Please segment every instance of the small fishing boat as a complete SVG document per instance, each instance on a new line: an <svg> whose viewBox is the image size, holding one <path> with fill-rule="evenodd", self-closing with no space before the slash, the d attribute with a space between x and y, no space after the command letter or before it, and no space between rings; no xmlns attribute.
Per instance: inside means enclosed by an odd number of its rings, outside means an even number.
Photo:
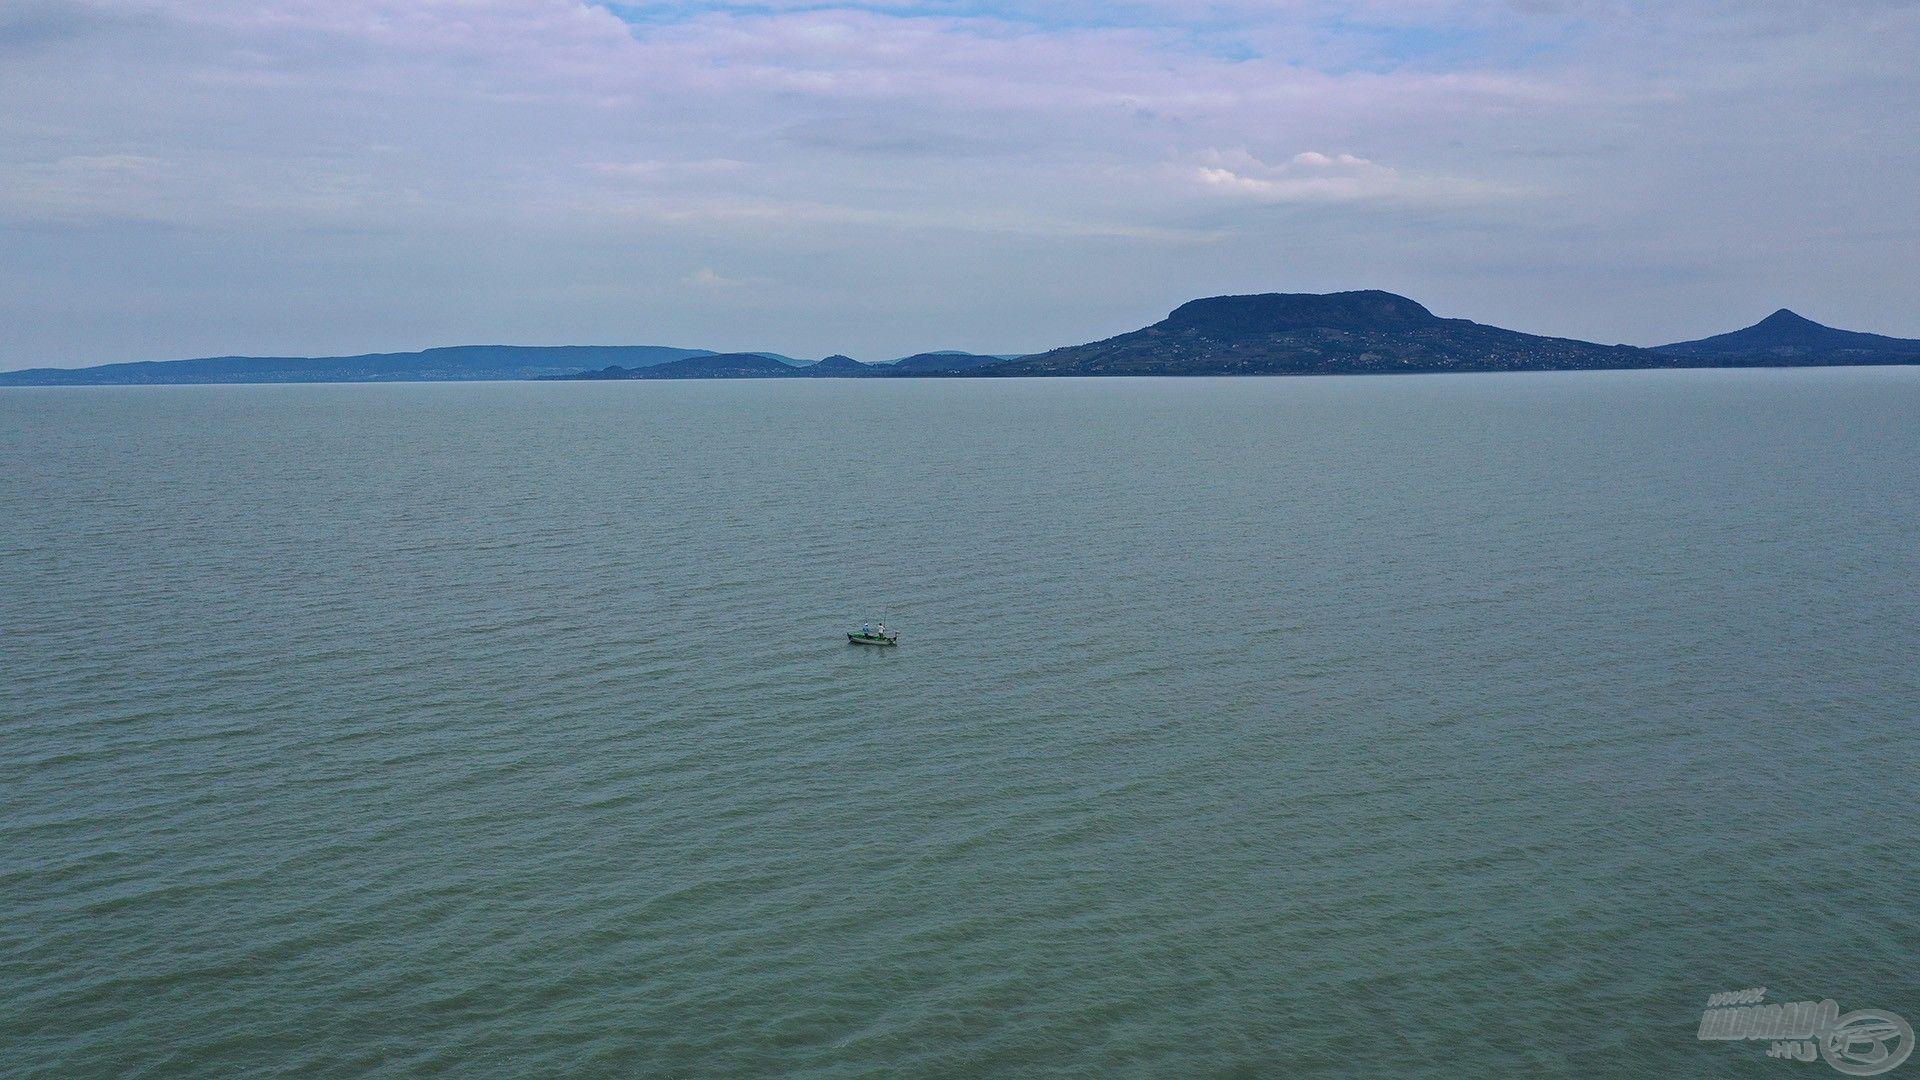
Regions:
<svg viewBox="0 0 1920 1080"><path fill-rule="evenodd" d="M897 646L898 631L889 632L883 622L877 625L864 624L858 631L848 632L849 643L879 646Z"/></svg>

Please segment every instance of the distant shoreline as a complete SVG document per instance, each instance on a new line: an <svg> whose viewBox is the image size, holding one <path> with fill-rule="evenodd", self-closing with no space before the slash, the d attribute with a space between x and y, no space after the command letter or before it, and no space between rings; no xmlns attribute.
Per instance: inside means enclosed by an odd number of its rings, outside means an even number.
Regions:
<svg viewBox="0 0 1920 1080"><path fill-rule="evenodd" d="M233 356L0 372L0 386L179 385L270 385L524 381L637 381L754 379L1374 375L1576 371L1898 366L1920 365L1920 341L1831 328L1782 308L1753 326L1712 337L1648 348L1538 335L1437 315L1411 299L1375 289L1327 294L1263 294L1208 297L1183 304L1158 323L1107 339L1025 355L926 352L870 365L839 354L808 361L766 352L724 352L663 346L459 346L414 352L314 358Z"/></svg>
<svg viewBox="0 0 1920 1080"><path fill-rule="evenodd" d="M1235 373L1194 372L1137 372L1094 374L907 374L840 378L835 382L900 381L1047 381L1251 379L1255 380L1526 375L1568 375L1647 372L1875 370L1920 367L1920 359L1867 363L1797 364L1697 364L1603 368L1480 370ZM783 383L801 381L777 377L747 378L708 378L603 379L519 378L336 380L260 380L205 382L0 383L0 390L186 389L226 387L281 387L519 385L575 385L649 383ZM826 381L826 377L816 377L810 381Z"/></svg>

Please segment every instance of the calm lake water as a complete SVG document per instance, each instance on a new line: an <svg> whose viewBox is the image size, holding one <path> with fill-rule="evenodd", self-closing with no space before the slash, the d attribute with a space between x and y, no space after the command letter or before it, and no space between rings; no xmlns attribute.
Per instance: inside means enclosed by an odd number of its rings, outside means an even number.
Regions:
<svg viewBox="0 0 1920 1080"><path fill-rule="evenodd" d="M1370 378L421 385L0 391L0 1075L15 1076L633 1075L654 1077L1353 1076L1817 1077L1832 1070L1694 1036L1708 994L1747 988L1920 1017L1920 368ZM863 617L901 629L896 651L845 644Z"/></svg>

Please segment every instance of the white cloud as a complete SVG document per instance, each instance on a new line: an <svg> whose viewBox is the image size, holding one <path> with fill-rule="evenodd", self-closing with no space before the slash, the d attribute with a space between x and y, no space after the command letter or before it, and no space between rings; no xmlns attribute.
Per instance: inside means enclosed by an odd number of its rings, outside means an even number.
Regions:
<svg viewBox="0 0 1920 1080"><path fill-rule="evenodd" d="M694 287L707 289L736 287L748 283L743 279L733 278L722 275L709 267L701 267L682 278L684 284Z"/></svg>
<svg viewBox="0 0 1920 1080"><path fill-rule="evenodd" d="M1269 164L1241 148L1225 151L1209 147L1187 171L1204 191L1268 202L1390 200L1410 203L1488 199L1518 194L1518 189L1453 177L1408 173L1344 152L1330 155L1316 151L1304 151L1277 165Z"/></svg>

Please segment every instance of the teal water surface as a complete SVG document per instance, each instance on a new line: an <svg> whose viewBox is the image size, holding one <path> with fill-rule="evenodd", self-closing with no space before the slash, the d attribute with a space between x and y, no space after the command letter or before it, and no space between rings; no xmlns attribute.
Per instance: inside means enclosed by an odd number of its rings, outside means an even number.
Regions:
<svg viewBox="0 0 1920 1080"><path fill-rule="evenodd" d="M1920 368L1300 379L837 381L8 390L0 407L0 1076L1394 1076L1789 1077L1830 1071L1694 1036L1708 994L1747 988L1920 1017L1920 755L1913 736L1920 691ZM898 650L849 647L844 631L871 617L903 631Z"/></svg>

